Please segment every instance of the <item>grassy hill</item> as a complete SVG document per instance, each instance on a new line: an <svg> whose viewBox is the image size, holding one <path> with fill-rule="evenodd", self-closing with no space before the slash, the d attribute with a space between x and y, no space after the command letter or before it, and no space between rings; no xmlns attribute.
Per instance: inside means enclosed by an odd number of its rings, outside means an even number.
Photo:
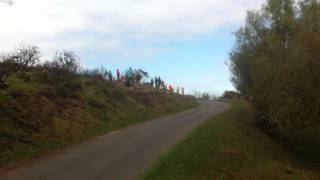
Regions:
<svg viewBox="0 0 320 180"><path fill-rule="evenodd" d="M26 159L48 150L79 142L83 140L100 134L109 132L115 129L138 123L163 115L179 111L196 106L197 103L193 97L174 95L169 95L162 93L150 88L132 89L123 87L121 82L110 82L100 77L81 75L74 73L62 73L52 72L47 70L41 66L41 68L34 67L27 70L22 70L12 71L6 74L6 82L9 86L0 88L0 166L17 160Z"/></svg>
<svg viewBox="0 0 320 180"><path fill-rule="evenodd" d="M231 102L233 107L228 111L208 121L195 130L183 141L166 153L145 172L139 179L149 180L194 180L223 179L237 179L241 180L254 179L285 179L297 179L316 180L320 178L320 171L319 164L306 161L301 159L276 142L261 130L254 119L254 112L249 102L236 100Z"/></svg>

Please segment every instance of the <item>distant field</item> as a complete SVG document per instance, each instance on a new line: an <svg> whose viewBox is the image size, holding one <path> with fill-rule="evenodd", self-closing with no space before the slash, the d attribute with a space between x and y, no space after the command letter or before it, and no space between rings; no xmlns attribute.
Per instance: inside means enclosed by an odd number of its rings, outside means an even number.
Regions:
<svg viewBox="0 0 320 180"><path fill-rule="evenodd" d="M192 179L197 180L220 179L294 179L320 179L320 166L303 161L292 155L284 148L264 133L255 123L251 106L246 101L233 100L232 107L229 111L210 120L198 128L184 140L175 147L165 154L156 162L142 175L137 179L150 180L187 180Z"/></svg>

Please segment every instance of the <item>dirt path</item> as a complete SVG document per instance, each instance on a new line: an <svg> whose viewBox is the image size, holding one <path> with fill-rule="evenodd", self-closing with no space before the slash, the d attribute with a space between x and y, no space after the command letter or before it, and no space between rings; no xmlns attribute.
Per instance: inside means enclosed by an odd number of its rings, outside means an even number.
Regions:
<svg viewBox="0 0 320 180"><path fill-rule="evenodd" d="M0 179L43 180L87 180L91 179L112 180L131 180L145 168L162 153L187 135L191 131L201 123L207 120L211 117L228 109L229 105L222 102L206 102L197 108L144 123L136 125L98 137L95 139L67 149L59 154L52 157L40 160L20 169L11 172L5 175L0 175Z"/></svg>

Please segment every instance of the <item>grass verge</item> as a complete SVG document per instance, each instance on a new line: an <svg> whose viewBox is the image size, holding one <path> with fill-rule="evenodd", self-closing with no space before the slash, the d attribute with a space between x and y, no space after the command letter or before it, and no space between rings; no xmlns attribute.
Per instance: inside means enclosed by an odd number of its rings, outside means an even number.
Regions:
<svg viewBox="0 0 320 180"><path fill-rule="evenodd" d="M99 123L99 125L94 126L85 130L83 130L81 134L69 135L63 138L60 138L56 140L45 141L35 145L31 146L27 145L18 147L13 151L1 151L1 145L0 148L0 168L9 169L14 168L18 164L26 162L38 156L40 157L45 154L49 154L54 151L59 149L68 147L72 145L78 144L84 141L106 133L132 125L145 122L159 117L172 114L189 109L196 107L199 104L195 103L188 104L174 104L178 106L178 107L169 108L165 111L159 112L151 112L144 109L140 109L132 106L130 112L126 112L120 119L119 117L113 118L109 121Z"/></svg>
<svg viewBox="0 0 320 180"><path fill-rule="evenodd" d="M141 180L181 180L193 179L197 180L220 179L320 179L320 170L319 166L302 161L291 154L282 146L268 136L256 125L250 104L244 101L233 100L231 109L225 113L217 116L202 125L195 130L185 139L168 152L162 155L162 157L157 161L144 173L137 178Z"/></svg>

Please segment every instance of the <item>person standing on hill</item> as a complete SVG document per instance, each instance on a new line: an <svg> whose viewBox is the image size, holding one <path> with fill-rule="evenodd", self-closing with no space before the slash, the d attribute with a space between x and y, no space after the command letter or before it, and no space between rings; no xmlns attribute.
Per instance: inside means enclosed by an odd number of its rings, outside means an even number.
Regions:
<svg viewBox="0 0 320 180"><path fill-rule="evenodd" d="M120 70L118 68L116 71L117 77L118 82L120 79Z"/></svg>
<svg viewBox="0 0 320 180"><path fill-rule="evenodd" d="M180 94L180 89L181 88L177 87L177 94Z"/></svg>
<svg viewBox="0 0 320 180"><path fill-rule="evenodd" d="M111 69L108 73L108 77L109 81L112 81L113 79Z"/></svg>
<svg viewBox="0 0 320 180"><path fill-rule="evenodd" d="M184 87L181 88L182 94L183 96L184 94Z"/></svg>
<svg viewBox="0 0 320 180"><path fill-rule="evenodd" d="M161 79L159 75L158 80L158 89L160 89L162 79L161 81Z"/></svg>
<svg viewBox="0 0 320 180"><path fill-rule="evenodd" d="M170 83L169 88L169 93L172 94L173 94L173 87Z"/></svg>
<svg viewBox="0 0 320 180"><path fill-rule="evenodd" d="M155 81L156 89L158 89L159 85L158 77L155 77Z"/></svg>
<svg viewBox="0 0 320 180"><path fill-rule="evenodd" d="M129 87L132 87L133 83L133 79L134 73L131 67L130 67L127 73L127 78L128 76L127 80L128 78L128 83Z"/></svg>
<svg viewBox="0 0 320 180"><path fill-rule="evenodd" d="M154 86L154 81L152 77L151 81L151 85L150 83L152 89Z"/></svg>
<svg viewBox="0 0 320 180"><path fill-rule="evenodd" d="M155 77L154 80L155 88L157 88L157 77Z"/></svg>

